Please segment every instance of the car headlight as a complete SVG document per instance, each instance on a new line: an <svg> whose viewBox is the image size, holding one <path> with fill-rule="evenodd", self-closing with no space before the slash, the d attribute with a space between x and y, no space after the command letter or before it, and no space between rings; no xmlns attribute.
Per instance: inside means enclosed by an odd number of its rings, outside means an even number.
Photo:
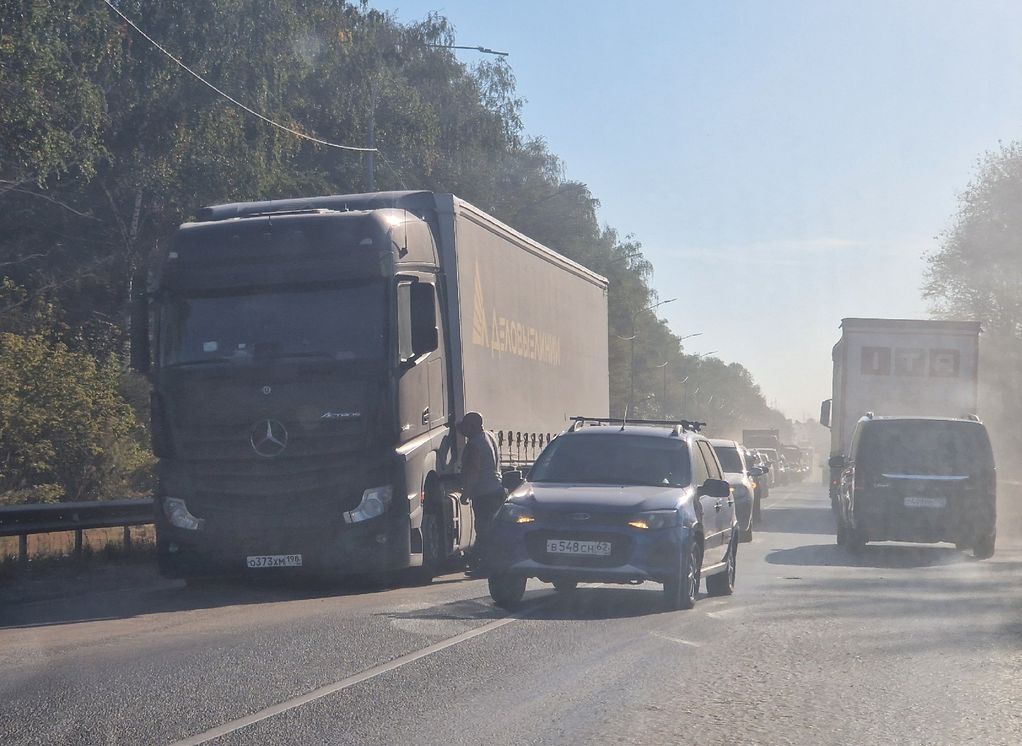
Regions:
<svg viewBox="0 0 1022 746"><path fill-rule="evenodd" d="M191 514L188 509L185 500L178 498L163 498L163 511L170 524L175 527L192 531L199 530L204 526L204 519L199 518Z"/></svg>
<svg viewBox="0 0 1022 746"><path fill-rule="evenodd" d="M344 518L347 523L357 523L382 515L391 504L393 491L390 485L366 488L358 506L354 509L344 513Z"/></svg>
<svg viewBox="0 0 1022 746"><path fill-rule="evenodd" d="M638 529L649 530L654 530L666 528L678 525L678 517L676 511L671 510L669 511L651 511L642 513L630 520L628 525Z"/></svg>
<svg viewBox="0 0 1022 746"><path fill-rule="evenodd" d="M530 509L525 506L507 501L502 507L498 515L499 520L512 523L521 524L531 523L535 521L535 517Z"/></svg>

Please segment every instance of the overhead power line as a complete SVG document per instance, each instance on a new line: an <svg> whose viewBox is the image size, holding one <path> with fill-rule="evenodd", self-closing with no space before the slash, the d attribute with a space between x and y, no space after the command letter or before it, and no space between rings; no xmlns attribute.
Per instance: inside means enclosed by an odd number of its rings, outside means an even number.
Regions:
<svg viewBox="0 0 1022 746"><path fill-rule="evenodd" d="M240 108L270 125L298 137L314 143L337 149L356 152L364 152L375 153L379 151L375 148L358 147L339 144L311 136L277 122L242 103L208 81L172 54L146 33L109 0L104 0L105 4L116 14L151 44L185 71L216 93Z"/></svg>

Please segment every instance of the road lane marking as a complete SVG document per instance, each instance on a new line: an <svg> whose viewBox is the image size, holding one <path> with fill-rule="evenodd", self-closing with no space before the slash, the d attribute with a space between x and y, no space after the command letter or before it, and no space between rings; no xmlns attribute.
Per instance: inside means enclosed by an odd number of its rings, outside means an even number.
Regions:
<svg viewBox="0 0 1022 746"><path fill-rule="evenodd" d="M401 656L353 675L243 717L229 722L196 735L174 742L171 746L197 746L275 716L297 708L432 655L500 628L524 617L516 615L499 619L413 652ZM528 612L534 612L549 603L548 599L532 607Z"/></svg>
<svg viewBox="0 0 1022 746"><path fill-rule="evenodd" d="M673 637L659 632L654 631L649 634L655 637L668 641L696 648L700 647L700 644L695 642Z"/></svg>

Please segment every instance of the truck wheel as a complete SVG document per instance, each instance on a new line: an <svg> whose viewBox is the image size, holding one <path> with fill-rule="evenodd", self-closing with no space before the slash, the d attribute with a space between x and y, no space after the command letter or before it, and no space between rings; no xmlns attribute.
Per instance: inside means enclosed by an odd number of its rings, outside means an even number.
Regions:
<svg viewBox="0 0 1022 746"><path fill-rule="evenodd" d="M712 596L723 596L732 595L734 588L736 572L737 541L731 540L725 560L727 567L726 571L712 575L706 577L706 589L708 594Z"/></svg>
<svg viewBox="0 0 1022 746"><path fill-rule="evenodd" d="M972 546L973 556L977 559L987 559L993 556L995 552L996 533L993 533L981 539Z"/></svg>
<svg viewBox="0 0 1022 746"><path fill-rule="evenodd" d="M422 535L422 563L420 567L411 568L410 575L412 583L418 585L427 585L439 574L444 559L442 548L441 529L437 514L431 511L423 514L422 522L420 530Z"/></svg>
<svg viewBox="0 0 1022 746"><path fill-rule="evenodd" d="M517 608L521 602L526 588L527 578L523 576L503 573L488 578L488 586L490 594L496 606L511 611Z"/></svg>
<svg viewBox="0 0 1022 746"><path fill-rule="evenodd" d="M677 576L666 579L663 586L665 601L670 610L690 609L694 606L698 592L701 566L701 547L696 539L690 539L683 550L679 563L679 572Z"/></svg>

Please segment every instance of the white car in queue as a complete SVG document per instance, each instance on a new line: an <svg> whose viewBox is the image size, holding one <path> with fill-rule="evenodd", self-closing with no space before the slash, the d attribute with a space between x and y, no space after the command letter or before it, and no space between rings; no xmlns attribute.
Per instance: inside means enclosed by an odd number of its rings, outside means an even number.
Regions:
<svg viewBox="0 0 1022 746"><path fill-rule="evenodd" d="M724 474L724 478L731 485L735 506L741 542L751 542L753 536L754 516L759 512L754 504L756 492L755 478L763 476L763 469L747 463L744 448L735 440L711 439L710 442L720 462Z"/></svg>

